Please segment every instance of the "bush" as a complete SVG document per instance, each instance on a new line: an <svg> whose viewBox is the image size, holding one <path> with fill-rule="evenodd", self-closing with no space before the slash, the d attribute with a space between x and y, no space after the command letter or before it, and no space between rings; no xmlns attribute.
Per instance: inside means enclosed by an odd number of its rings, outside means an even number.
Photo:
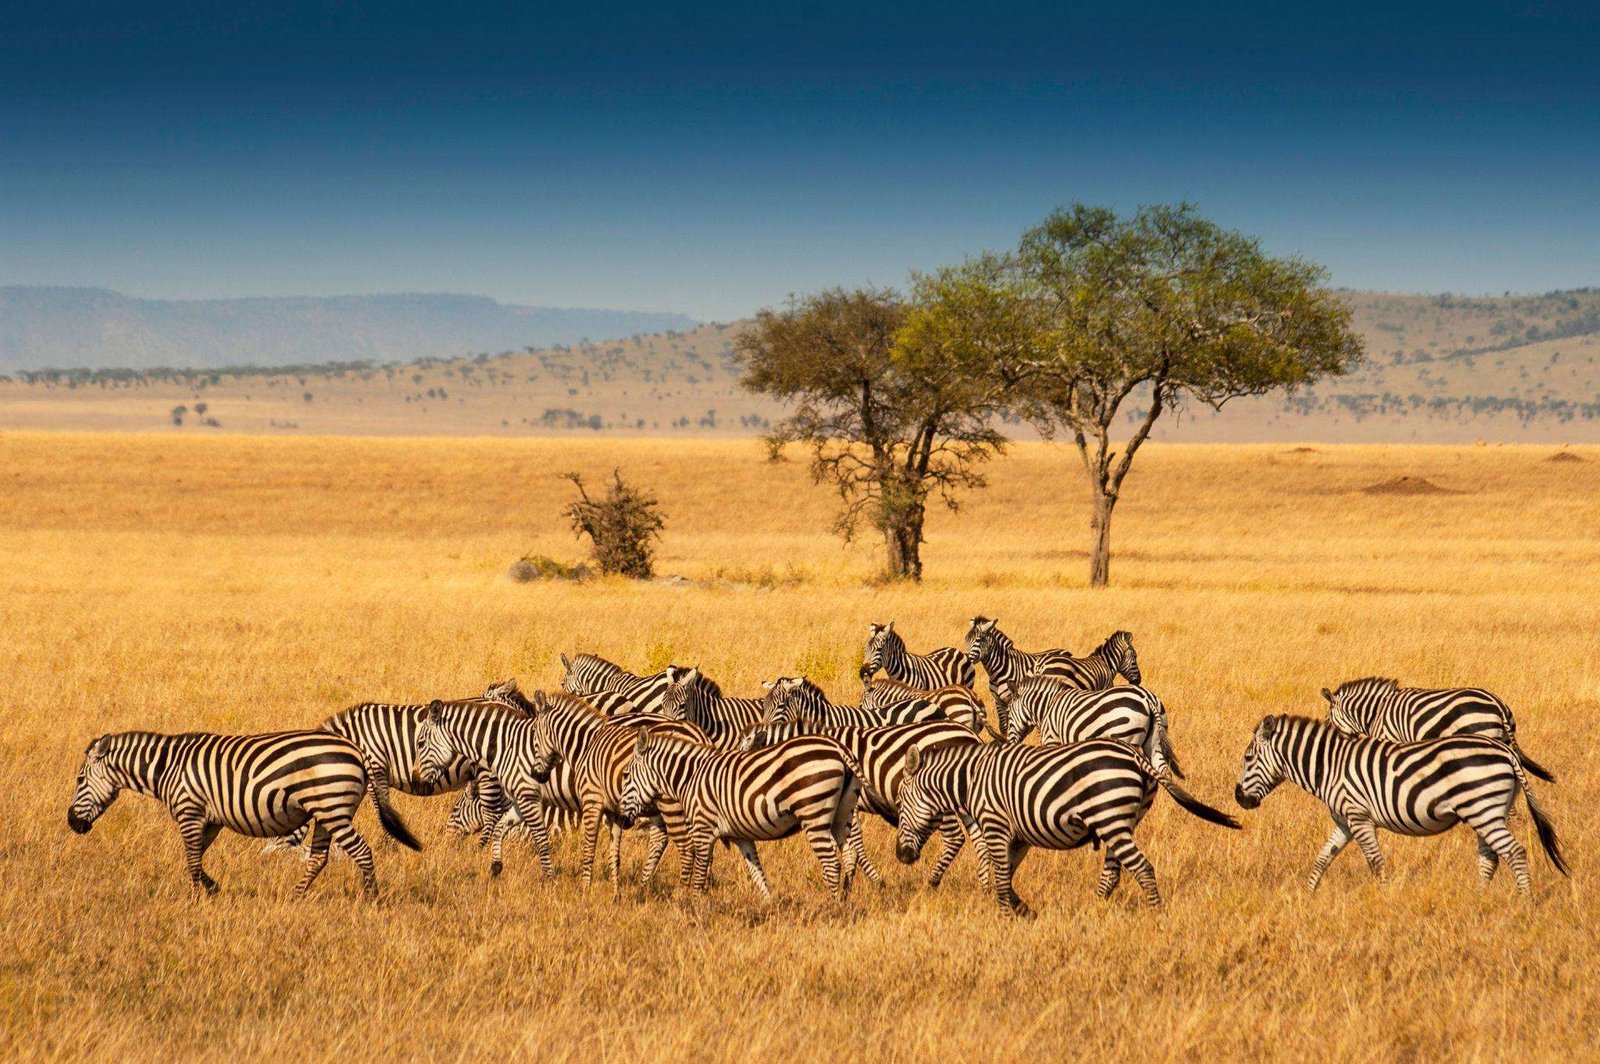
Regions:
<svg viewBox="0 0 1600 1064"><path fill-rule="evenodd" d="M512 565L507 575L514 581L520 583L556 579L575 581L584 581L592 575L589 567L582 563L567 565L545 555L525 555Z"/></svg>
<svg viewBox="0 0 1600 1064"><path fill-rule="evenodd" d="M622 575L638 579L649 579L653 574L653 539L658 539L665 522L659 511L657 499L621 481L619 470L614 470L613 479L603 499L590 499L579 474L571 472L560 475L575 484L580 496L564 510L576 534L591 538L591 555L602 573Z"/></svg>

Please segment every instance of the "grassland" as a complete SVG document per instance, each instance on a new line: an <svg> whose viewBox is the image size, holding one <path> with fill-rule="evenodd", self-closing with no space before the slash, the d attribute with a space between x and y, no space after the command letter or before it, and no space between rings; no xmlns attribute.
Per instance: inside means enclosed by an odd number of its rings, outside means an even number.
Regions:
<svg viewBox="0 0 1600 1064"><path fill-rule="evenodd" d="M0 969L0 1057L468 1057L775 1059L1059 1058L1566 1059L1590 1056L1600 1011L1600 909L1591 884L1600 843L1600 763L1592 733L1600 712L1600 449L1555 464L1549 448L1153 447L1141 456L1116 525L1115 587L1095 594L1084 588L1087 509L1065 452L1023 445L964 512L932 519L924 586L872 588L873 545L842 547L829 533L830 501L797 464L767 465L754 442L300 439L4 433L0 439L0 662L6 680L0 895L6 938ZM1250 728L1267 711L1317 711L1320 685L1374 672L1421 684L1473 682L1501 691L1518 711L1522 743L1561 778L1541 789L1576 867L1567 881L1535 857L1535 899L1521 903L1505 878L1479 894L1470 836L1384 841L1395 879L1380 889L1353 852L1342 857L1314 898L1300 885L1326 830L1322 808L1302 793L1277 793L1234 834L1200 824L1161 799L1140 831L1170 904L1163 914L1093 899L1096 854L1034 854L1017 884L1042 917L1028 924L997 918L966 854L936 894L890 859L887 831L875 824L867 839L891 883L830 905L803 842L773 844L765 858L779 901L764 908L726 857L709 901L688 907L673 892L674 858L646 900L578 893L573 839L561 840L557 881L541 884L524 846L495 883L479 850L443 839L446 802L397 799L428 848L414 855L382 839L370 811L361 814L386 892L376 907L359 902L351 864L337 861L303 905L288 900L299 867L233 835L219 840L207 863L225 892L209 903L189 898L174 827L149 800L124 796L87 838L67 832L64 811L84 743L120 728L261 730L306 725L355 700L462 694L511 673L534 685L555 682L559 650L590 648L639 667L696 661L734 692L797 669L846 694L868 620L895 619L914 647L949 642L977 611L996 615L1021 644L1087 648L1115 627L1133 630L1148 682L1163 694L1195 793L1226 805ZM567 467L597 474L615 464L658 491L670 520L659 567L693 584L512 584L503 572L524 551L577 557L558 514ZM1363 494L1362 487L1419 475L1454 493L1420 497ZM636 874L642 846L630 837L623 874Z"/></svg>

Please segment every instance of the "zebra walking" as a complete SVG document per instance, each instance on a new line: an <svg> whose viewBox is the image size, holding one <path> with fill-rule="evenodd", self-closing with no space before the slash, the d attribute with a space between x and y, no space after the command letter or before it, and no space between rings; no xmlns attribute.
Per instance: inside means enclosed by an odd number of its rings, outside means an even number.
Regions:
<svg viewBox="0 0 1600 1064"><path fill-rule="evenodd" d="M169 734L136 731L105 735L91 742L86 749L67 816L70 829L85 834L124 789L155 798L165 806L176 822L184 844L186 866L192 887L215 895L220 885L203 870L204 855L223 827L256 839L284 836L308 824L313 825L304 874L295 889L295 897L303 896L326 865L330 843L336 843L360 868L365 896L376 897L378 888L371 848L352 826L356 809L369 788L383 829L400 843L418 851L422 848L390 803L384 769L367 763L360 749L347 739L321 730L253 735Z"/></svg>
<svg viewBox="0 0 1600 1064"><path fill-rule="evenodd" d="M836 741L850 753L862 776L862 789L846 850L853 870L857 865L874 885L882 884L882 876L866 854L861 825L862 813L876 815L895 827L899 817L898 793L905 774L905 755L913 747L925 752L948 745L978 742L971 730L952 721L932 720L924 722L863 728L859 727L827 728L810 721L795 721L784 724L759 725L746 736L739 749L751 750L810 734L823 734ZM965 835L959 816L950 814L937 827L945 846L928 878L929 887L937 888L964 845Z"/></svg>
<svg viewBox="0 0 1600 1064"><path fill-rule="evenodd" d="M1383 882L1387 873L1377 837L1378 829L1411 836L1432 836L1465 822L1477 836L1481 883L1488 885L1503 858L1511 865L1519 893L1528 895L1531 888L1526 850L1508 830L1507 818L1519 790L1524 796L1542 846L1557 871L1568 872L1553 825L1531 791L1521 763L1507 745L1494 739L1458 736L1406 744L1351 737L1326 721L1285 715L1266 717L1258 724L1245 754L1235 799L1242 808L1253 809L1279 784L1288 779L1325 803L1336 827L1316 858L1307 887L1316 890L1329 864L1354 838L1375 877Z"/></svg>
<svg viewBox="0 0 1600 1064"><path fill-rule="evenodd" d="M686 720L698 727L713 745L730 749L752 728L765 718L764 698L726 697L717 683L700 673L698 667L687 669L670 665L667 670L668 685L663 693L660 712L668 717Z"/></svg>
<svg viewBox="0 0 1600 1064"><path fill-rule="evenodd" d="M1158 785L1194 816L1232 829L1240 826L1233 818L1193 798L1131 746L1114 740L1093 740L1068 745L1035 747L1016 744L974 744L944 747L924 755L915 750L907 751L897 834L897 857L904 863L915 863L933 828L953 812L975 821L989 865L990 885L1002 910L1013 915L1033 915L1013 888L1013 874L1031 848L1072 849L1088 843L1105 847L1105 858L1097 895L1109 899L1125 868L1139 881L1146 903L1155 908L1162 903L1152 864L1135 843L1132 834L1151 804Z"/></svg>
<svg viewBox="0 0 1600 1064"><path fill-rule="evenodd" d="M944 710L929 699L915 698L896 703L884 709L870 710L858 706L840 705L830 702L820 687L804 677L781 677L763 684L767 691L764 701L764 723L779 724L795 720L809 720L832 727L867 727L899 723L909 723L943 718Z"/></svg>
<svg viewBox="0 0 1600 1064"><path fill-rule="evenodd" d="M1065 685L1050 676L1038 675L1025 679L1008 699L1010 710L1005 740L1019 743L1036 726L1045 744L1072 743L1094 738L1117 739L1141 750L1157 771L1168 766L1176 777L1185 778L1170 747L1165 709L1159 698L1142 686L1118 686L1096 691L1086 691Z"/></svg>
<svg viewBox="0 0 1600 1064"><path fill-rule="evenodd" d="M620 805L622 816L636 818L665 799L676 799L683 808L692 889L706 892L713 843L719 839L729 842L742 854L756 888L767 901L772 895L754 845L757 841L777 840L802 831L823 870L824 881L831 896L839 900L847 886L841 879L841 858L855 813L861 784L848 754L837 742L822 736L806 736L751 752L727 751L645 729L638 734Z"/></svg>
<svg viewBox="0 0 1600 1064"><path fill-rule="evenodd" d="M1457 735L1473 735L1500 740L1510 746L1527 772L1544 781L1554 782L1555 776L1524 753L1516 741L1516 723L1508 706L1498 696L1479 688L1438 689L1402 688L1394 679L1373 677L1345 682L1333 691L1322 689L1331 722L1346 733L1398 742L1411 742Z"/></svg>
<svg viewBox="0 0 1600 1064"><path fill-rule="evenodd" d="M1041 670L1046 664L1073 659L1070 651L1058 648L1035 652L1020 651L1004 632L998 628L996 619L976 615L971 619L964 641L964 651L969 661L984 668L991 693L996 703L996 713L1002 733L1008 725L1008 707L1001 691L1012 689L1025 678Z"/></svg>
<svg viewBox="0 0 1600 1064"><path fill-rule="evenodd" d="M975 681L975 666L958 648L940 647L924 655L910 654L901 636L894 629L894 621L884 624L871 623L859 676L866 687L880 668L892 679L924 689L937 689L951 684L971 688Z"/></svg>
<svg viewBox="0 0 1600 1064"><path fill-rule="evenodd" d="M932 689L923 689L889 678L875 678L866 683L860 707L863 711L874 711L892 716L897 709L906 703L928 701L938 706L946 718L964 725L976 733L988 727L986 708L982 701L970 687L954 684Z"/></svg>
<svg viewBox="0 0 1600 1064"><path fill-rule="evenodd" d="M640 712L658 712L663 694L668 683L668 675L665 671L647 676L636 675L598 655L582 653L570 659L564 653L559 656L565 670L561 686L562 691L572 695L589 696L604 692L614 692L628 700L634 710Z"/></svg>

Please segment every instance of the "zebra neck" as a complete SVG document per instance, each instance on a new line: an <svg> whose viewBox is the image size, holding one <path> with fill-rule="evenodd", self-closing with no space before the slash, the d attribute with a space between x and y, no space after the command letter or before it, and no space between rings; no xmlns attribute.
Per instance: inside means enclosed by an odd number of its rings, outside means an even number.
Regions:
<svg viewBox="0 0 1600 1064"><path fill-rule="evenodd" d="M1354 743L1331 727L1320 727L1291 750L1280 749L1286 768L1286 775L1299 786L1319 799L1328 800L1349 759Z"/></svg>
<svg viewBox="0 0 1600 1064"><path fill-rule="evenodd" d="M135 733L124 737L128 742L119 749L114 749L107 762L121 787L165 802L174 768L180 763L182 749L192 744L186 741L189 736L170 736L151 733Z"/></svg>

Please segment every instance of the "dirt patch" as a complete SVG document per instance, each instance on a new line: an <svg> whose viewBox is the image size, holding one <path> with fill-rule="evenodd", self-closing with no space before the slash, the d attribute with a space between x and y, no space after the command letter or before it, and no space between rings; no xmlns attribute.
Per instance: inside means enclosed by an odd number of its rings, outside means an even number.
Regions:
<svg viewBox="0 0 1600 1064"><path fill-rule="evenodd" d="M1547 460L1551 462L1572 463L1580 463L1586 460L1578 455L1569 451L1562 451L1550 456Z"/></svg>
<svg viewBox="0 0 1600 1064"><path fill-rule="evenodd" d="M1411 496L1459 494L1459 492L1439 486L1422 477L1401 476L1382 482L1373 484L1361 489L1362 493L1373 495L1394 495Z"/></svg>
<svg viewBox="0 0 1600 1064"><path fill-rule="evenodd" d="M1318 449L1310 446L1300 446L1292 448L1285 452L1291 454L1305 454L1320 453Z"/></svg>

